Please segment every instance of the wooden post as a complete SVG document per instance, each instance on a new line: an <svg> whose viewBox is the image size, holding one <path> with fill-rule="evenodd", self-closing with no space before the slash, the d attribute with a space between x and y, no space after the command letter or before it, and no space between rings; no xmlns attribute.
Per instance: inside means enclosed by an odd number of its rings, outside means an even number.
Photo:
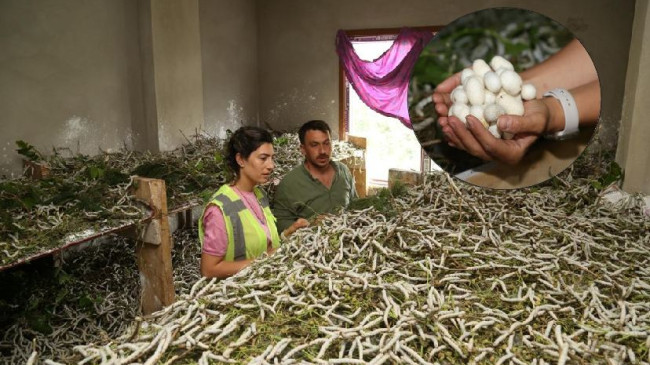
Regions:
<svg viewBox="0 0 650 365"><path fill-rule="evenodd" d="M154 209L153 218L136 241L136 251L141 283L141 301L143 314L147 315L161 309L165 306L171 305L175 301L175 296L172 273L171 254L172 241L167 214L166 188L164 180L136 177L137 189L135 193L135 197L146 202Z"/></svg>
<svg viewBox="0 0 650 365"><path fill-rule="evenodd" d="M44 162L38 162L23 160L24 172L26 176L32 179L37 180L43 179L49 176L51 171L49 165Z"/></svg>
<svg viewBox="0 0 650 365"><path fill-rule="evenodd" d="M340 161L343 163L349 168L355 179L355 188L359 197L362 198L367 196L367 186L366 163L365 150L366 152L366 138L362 137L358 137L347 135L347 141L357 148L363 150L362 156L355 156L346 158Z"/></svg>

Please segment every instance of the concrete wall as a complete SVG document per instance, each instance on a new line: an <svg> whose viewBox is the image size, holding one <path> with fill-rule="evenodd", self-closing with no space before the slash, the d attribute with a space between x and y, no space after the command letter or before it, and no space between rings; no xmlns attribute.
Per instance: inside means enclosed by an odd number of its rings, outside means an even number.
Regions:
<svg viewBox="0 0 650 365"><path fill-rule="evenodd" d="M200 8L201 43L203 66L203 83L205 131L212 135L224 137L227 129L234 130L242 125L257 125L258 98L257 27L255 0L201 0L199 4Z"/></svg>
<svg viewBox="0 0 650 365"><path fill-rule="evenodd" d="M153 79L144 79L144 86L155 94L155 104L159 150L164 151L172 150L186 142L185 138L203 127L203 94L201 50L198 0L150 0L152 38L151 49L153 53ZM149 48L148 44L143 43L140 47Z"/></svg>
<svg viewBox="0 0 650 365"><path fill-rule="evenodd" d="M650 113L650 86L648 82L650 78L650 46L647 41L650 37L650 6L648 0L637 0L637 8L634 20L632 43L630 49L628 70L623 108L623 115L617 153L617 162L625 169L625 177L623 187L627 192L639 192L647 195L650 194L650 151L647 147L650 136L650 124L646 118Z"/></svg>
<svg viewBox="0 0 650 365"><path fill-rule="evenodd" d="M619 123L627 60L625 56L628 52L635 1L599 0L595 1L585 0L570 1L562 0L536 1L471 1L413 0L398 2L391 0L314 0L308 1L284 0L262 1L258 3L259 25L260 119L279 129L293 128L309 119L320 118L327 120L334 131L338 131L338 60L334 47L335 34L338 29L391 28L413 26L444 25L467 13L489 7L506 6L525 8L548 16L566 26L581 40L591 55L601 78L603 107L601 116L607 129L615 131ZM615 143L616 137L610 137L609 144Z"/></svg>
<svg viewBox="0 0 650 365"><path fill-rule="evenodd" d="M93 154L98 152L98 148L111 149L132 145L131 122L138 109L131 106L141 104L138 88L131 85L140 79L137 43L132 40L137 32L137 3L129 0L88 0L84 1L70 0L47 1L25 0L0 0L0 176L20 172L20 160L15 151L15 140L24 139L46 153L54 146L66 146L75 151Z"/></svg>
<svg viewBox="0 0 650 365"><path fill-rule="evenodd" d="M391 0L199 0L185 1L179 11L175 12L175 1L87 0L0 0L0 175L20 171L20 160L15 152L14 140L24 139L45 152L53 146L66 146L83 153L96 153L99 149L116 149L123 145L139 149L170 149L183 142L179 129L188 134L201 127L210 133L223 135L226 128L234 129L240 124L267 124L276 129L293 129L308 119L319 118L329 121L334 131L338 131L338 61L334 48L334 39L337 29L396 28L407 26L444 25L469 12L493 6L516 6L529 8L559 21L573 31L591 54L601 77L604 125L616 130L619 121L634 10L634 0L619 1L613 0L486 1L479 5L474 1L410 0L402 3Z"/></svg>

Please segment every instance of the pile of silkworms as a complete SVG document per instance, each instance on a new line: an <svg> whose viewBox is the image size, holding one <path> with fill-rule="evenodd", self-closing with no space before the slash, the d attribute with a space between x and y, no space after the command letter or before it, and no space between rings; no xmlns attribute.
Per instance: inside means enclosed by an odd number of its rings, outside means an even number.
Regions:
<svg viewBox="0 0 650 365"><path fill-rule="evenodd" d="M135 252L135 242L130 239L113 235L105 238L103 243L80 249L72 249L61 257L56 281L62 279L67 282L54 288L46 270L36 275L38 283L34 284L29 280L20 284L28 299L22 304L25 308L43 303L26 314L14 314L15 318L12 324L0 327L0 363L24 364L34 350L38 351L41 358L54 357L65 363L74 362L73 346L92 342L105 341L124 333L140 312L140 284ZM195 230L178 230L173 236L174 247L172 251L173 279L177 295L188 293L195 282L200 279L199 266L200 247ZM30 315L34 310L49 320L46 324L50 331L46 333L34 327ZM16 279L3 272L2 280ZM31 266L23 271L37 269ZM20 304L19 300L11 304Z"/></svg>
<svg viewBox="0 0 650 365"><path fill-rule="evenodd" d="M132 240L112 235L102 239L105 243L87 248L67 250L61 257L59 267L41 273L37 284L23 282L20 286L26 299L24 304L17 299L5 304L0 296L0 309L5 312L0 318L0 363L25 363L34 349L44 358L54 357L66 363L71 361L72 346L106 340L122 333L139 312L139 281L134 252L135 244ZM77 212L70 212L65 206L36 205L33 212L25 215L22 223L30 242L14 237L5 240L0 233L0 264L6 264L45 249L82 238L81 232L89 235L116 225L128 224L134 220L93 219L96 229L87 229L77 221ZM210 160L222 149L222 141L201 135L175 151L159 155L130 152L116 152L96 157L80 156L70 159L58 156L49 160L53 173L58 177L74 180L81 174L83 162L92 163L99 159L115 170L128 171L144 163L158 163L169 162L171 166L189 169L206 160ZM173 238L175 244L172 253L176 294L186 293L199 278L198 261L200 251L196 231L177 231ZM275 138L275 167L272 178L278 179L302 161L297 133L285 133ZM123 210L140 217L142 213L127 194L128 184L120 184L104 194L107 201L117 196L118 201L110 210L114 211ZM170 204L183 205L197 200L197 194L182 193L182 179L179 184L167 184ZM333 141L333 157L339 159L354 155L358 151L346 142ZM25 273L14 275L2 271L0 280L25 280ZM224 171L217 171L208 181L224 182L226 178ZM272 182L263 186L271 196L275 190ZM32 266L23 269L19 267L7 271L38 271ZM42 182L18 179L26 184L38 184ZM59 240L56 230L63 231L65 238ZM52 279L56 284L57 293L52 286ZM208 174L211 170L207 167L203 174ZM83 214L93 216L92 211ZM217 185L210 188L216 191ZM19 307L27 308L22 312ZM75 231L81 228L84 232Z"/></svg>
<svg viewBox="0 0 650 365"><path fill-rule="evenodd" d="M261 258L235 276L224 280L200 279L172 305L150 316L137 318L121 337L74 347L79 363L171 363L175 362L272 364L276 363L369 364L395 363L416 364L597 364L650 363L650 220L643 212L643 200L633 194L613 205L599 198L589 179L575 178L568 172L543 186L509 191L489 190L457 183L443 173L428 176L426 183L391 199L391 210L379 212L372 207L361 211L346 211L324 218L319 225L299 230L272 256ZM30 359L35 360L40 356L35 351Z"/></svg>
<svg viewBox="0 0 650 365"><path fill-rule="evenodd" d="M0 266L10 265L20 260L116 227L132 224L146 217L141 205L131 195L134 174L146 177L160 178L166 181L168 208L172 210L180 206L201 205L227 178L225 160L224 141L215 137L199 134L174 151L157 154L128 151L105 153L92 157L78 154L65 157L61 150L46 160L52 172L49 177L36 181L25 178L0 181L0 207L7 210L0 213ZM263 186L271 199L275 191L275 183L287 172L302 161L297 133L284 133L274 139L276 167L271 177L271 181ZM334 141L334 156L339 160L353 155L356 149L346 142ZM92 211L82 208L88 205L92 205Z"/></svg>

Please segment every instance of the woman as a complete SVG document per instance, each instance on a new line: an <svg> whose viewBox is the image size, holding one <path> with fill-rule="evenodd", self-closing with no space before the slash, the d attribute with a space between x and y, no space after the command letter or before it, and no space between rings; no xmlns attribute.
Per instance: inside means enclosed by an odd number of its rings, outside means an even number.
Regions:
<svg viewBox="0 0 650 365"><path fill-rule="evenodd" d="M255 127L241 127L229 139L227 149L227 162L235 175L233 183L221 186L208 203L199 222L199 238L202 244L201 275L208 277L226 278L235 274L264 252L271 253L278 248L280 239L276 228L275 219L270 210L267 197L257 185L267 182L274 167L272 137L268 131ZM300 227L308 226L308 222L303 219L296 222L284 231L282 236L288 236Z"/></svg>

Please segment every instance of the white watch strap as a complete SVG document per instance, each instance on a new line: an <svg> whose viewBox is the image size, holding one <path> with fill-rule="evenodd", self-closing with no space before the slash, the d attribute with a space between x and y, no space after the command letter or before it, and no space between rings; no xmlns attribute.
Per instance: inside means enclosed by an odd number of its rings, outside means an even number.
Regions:
<svg viewBox="0 0 650 365"><path fill-rule="evenodd" d="M564 130L554 133L546 135L547 138L558 139L562 139L579 132L579 113L574 99L570 92L565 89L558 88L547 91L543 96L551 96L559 100L562 106L564 112L565 122Z"/></svg>

